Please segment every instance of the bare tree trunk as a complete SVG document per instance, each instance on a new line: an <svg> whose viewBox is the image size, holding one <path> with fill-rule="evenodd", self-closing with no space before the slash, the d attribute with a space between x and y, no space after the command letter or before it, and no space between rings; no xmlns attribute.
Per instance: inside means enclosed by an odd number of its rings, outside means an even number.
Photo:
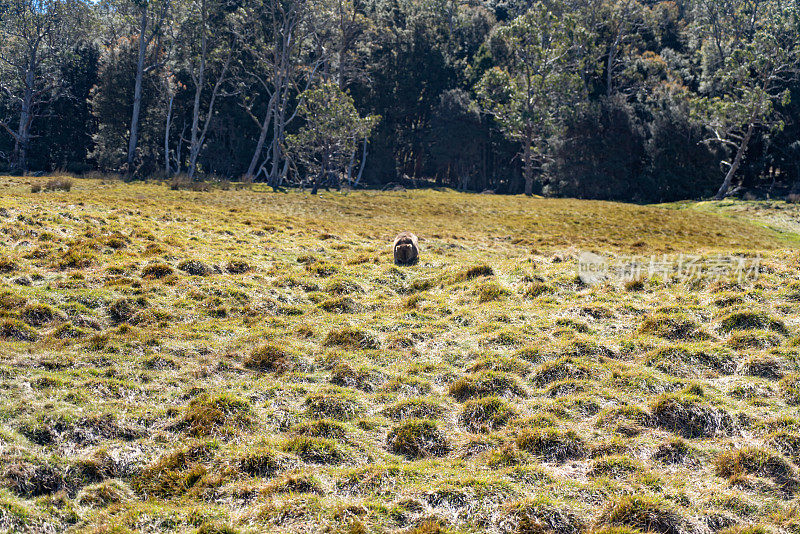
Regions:
<svg viewBox="0 0 800 534"><path fill-rule="evenodd" d="M172 120L172 113L173 109L174 95L170 93L168 101L168 106L166 119L164 141L165 173L165 177L169 176L171 171L170 160L169 142L170 138L170 132Z"/></svg>
<svg viewBox="0 0 800 534"><path fill-rule="evenodd" d="M736 155L731 165L721 186L715 196L716 201L724 199L732 183L734 177L740 166L745 153L754 130L754 125L750 123L744 137L738 147Z"/></svg>
<svg viewBox="0 0 800 534"><path fill-rule="evenodd" d="M533 164L531 151L532 135L533 135L531 127L527 127L523 150L523 167L525 184L524 189L524 194L531 197L533 193L533 185L534 181L533 174Z"/></svg>
<svg viewBox="0 0 800 534"><path fill-rule="evenodd" d="M14 165L16 169L24 174L27 170L27 157L31 136L30 130L33 119L33 107L35 75L33 67L36 62L35 51L30 60L29 66L26 72L25 83L17 132L14 136L15 142L13 157Z"/></svg>
<svg viewBox="0 0 800 534"><path fill-rule="evenodd" d="M261 125L261 129L255 150L248 168L243 179L249 181L253 180L255 171L261 156L268 132L274 109L275 98L277 94L275 91L270 99L264 119Z"/></svg>
<svg viewBox="0 0 800 534"><path fill-rule="evenodd" d="M139 120L142 95L142 85L144 70L144 66L147 44L146 34L148 21L147 16L147 7L142 7L142 16L140 26L139 45L137 63L137 68L135 80L133 108L131 122L129 142L127 157L127 174L131 175L133 171L133 166L138 140Z"/></svg>

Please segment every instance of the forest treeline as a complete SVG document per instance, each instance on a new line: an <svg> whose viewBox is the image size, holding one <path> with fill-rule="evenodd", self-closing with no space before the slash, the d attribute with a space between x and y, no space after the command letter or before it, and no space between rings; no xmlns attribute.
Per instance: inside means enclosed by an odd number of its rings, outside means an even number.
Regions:
<svg viewBox="0 0 800 534"><path fill-rule="evenodd" d="M273 186L340 187L436 184L466 190L646 201L722 196L741 190L800 193L800 42L798 0L0 0L0 171L21 173L54 171L120 173L130 178L217 179L267 182Z"/></svg>

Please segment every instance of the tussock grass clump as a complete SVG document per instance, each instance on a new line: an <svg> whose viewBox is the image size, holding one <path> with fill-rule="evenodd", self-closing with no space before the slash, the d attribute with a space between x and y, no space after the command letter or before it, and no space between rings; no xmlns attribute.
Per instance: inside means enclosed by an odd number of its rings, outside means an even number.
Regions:
<svg viewBox="0 0 800 534"><path fill-rule="evenodd" d="M784 375L784 364L775 357L768 355L755 355L748 358L742 362L738 370L739 375L759 377L770 380L780 380Z"/></svg>
<svg viewBox="0 0 800 534"><path fill-rule="evenodd" d="M207 276L213 272L211 268L201 261L192 259L188 260L184 260L177 264L177 268L189 275L194 276Z"/></svg>
<svg viewBox="0 0 800 534"><path fill-rule="evenodd" d="M727 478L741 477L743 475L753 475L772 479L779 488L792 492L797 485L797 472L788 460L773 451L754 447L748 447L729 451L723 453L717 458L715 466L717 475Z"/></svg>
<svg viewBox="0 0 800 534"><path fill-rule="evenodd" d="M67 323L58 327L52 334L55 339L63 340L80 339L88 336L88 332L86 330L76 327L71 323Z"/></svg>
<svg viewBox="0 0 800 534"><path fill-rule="evenodd" d="M120 480L112 479L85 487L77 496L76 500L79 505L99 508L103 508L112 504L119 504L129 502L135 499L135 495L129 485Z"/></svg>
<svg viewBox="0 0 800 534"><path fill-rule="evenodd" d="M380 381L380 375L368 369L355 369L344 363L336 365L332 372L330 382L335 385L346 387L355 388L367 392L373 391L376 382Z"/></svg>
<svg viewBox="0 0 800 534"><path fill-rule="evenodd" d="M519 383L516 378L507 374L491 371L485 371L475 374L466 375L450 385L449 389L449 393L460 402L473 398L496 396L507 396L514 395L524 397L528 394Z"/></svg>
<svg viewBox="0 0 800 534"><path fill-rule="evenodd" d="M489 266L484 264L485 265L477 265L469 268L463 271L456 276L456 281L466 281L481 277L486 277L493 276L494 272L493 268Z"/></svg>
<svg viewBox="0 0 800 534"><path fill-rule="evenodd" d="M543 363L533 371L532 381L539 387L543 387L553 382L560 381L566 379L580 380L589 378L592 374L591 368L582 362L576 361L570 357L564 357L557 360Z"/></svg>
<svg viewBox="0 0 800 534"><path fill-rule="evenodd" d="M194 436L208 436L222 430L226 427L233 429L248 427L252 422L251 408L248 401L228 394L219 394L214 397L204 394L191 401L186 409L179 426L186 429L188 433Z"/></svg>
<svg viewBox="0 0 800 534"><path fill-rule="evenodd" d="M0 338L13 341L34 342L38 340L39 336L38 332L21 321L11 319L0 322Z"/></svg>
<svg viewBox="0 0 800 534"><path fill-rule="evenodd" d="M292 438L282 446L283 451L295 454L305 462L319 464L340 464L344 459L344 455L335 442L329 439L309 436L297 436Z"/></svg>
<svg viewBox="0 0 800 534"><path fill-rule="evenodd" d="M478 290L478 301L482 303L490 302L499 300L510 295L511 292L496 282L492 281L481 285Z"/></svg>
<svg viewBox="0 0 800 534"><path fill-rule="evenodd" d="M360 329L352 328L343 328L343 329L330 331L323 342L325 346L333 347L333 346L352 349L377 349L381 347L378 339L370 333Z"/></svg>
<svg viewBox="0 0 800 534"><path fill-rule="evenodd" d="M309 422L301 423L292 427L292 432L301 436L318 437L330 439L343 439L346 434L345 426L340 423L332 420L323 419Z"/></svg>
<svg viewBox="0 0 800 534"><path fill-rule="evenodd" d="M659 337L673 341L682 340L700 340L709 339L711 336L701 329L700 325L691 317L680 315L659 313L646 317L638 329L638 333Z"/></svg>
<svg viewBox="0 0 800 534"><path fill-rule="evenodd" d="M52 307L43 303L32 303L25 306L21 313L22 319L28 324L32 326L42 326L56 320L61 318L61 314Z"/></svg>
<svg viewBox="0 0 800 534"><path fill-rule="evenodd" d="M324 300L317 305L319 309L331 313L356 313L363 310L363 306L351 297L347 296L340 296L338 297Z"/></svg>
<svg viewBox="0 0 800 534"><path fill-rule="evenodd" d="M626 455L610 455L599 457L592 461L591 467L587 474L590 477L626 478L630 475L644 470L643 464Z"/></svg>
<svg viewBox="0 0 800 534"><path fill-rule="evenodd" d="M408 419L437 419L446 413L446 408L438 401L434 399L416 398L401 401L389 406L384 410L384 414L391 419L397 421Z"/></svg>
<svg viewBox="0 0 800 534"><path fill-rule="evenodd" d="M676 438L666 443L663 443L657 447L652 456L654 460L667 464L683 464L694 460L698 452L682 439Z"/></svg>
<svg viewBox="0 0 800 534"><path fill-rule="evenodd" d="M516 412L502 400L496 397L488 397L467 401L464 405L461 413L459 417L459 423L471 432L484 433L501 428L507 424L510 419L516 416Z"/></svg>
<svg viewBox="0 0 800 534"><path fill-rule="evenodd" d="M0 274L6 274L14 272L20 267L14 260L9 257L2 257L0 260Z"/></svg>
<svg viewBox="0 0 800 534"><path fill-rule="evenodd" d="M686 518L679 513L676 508L668 504L660 498L643 496L625 496L610 503L598 516L595 521L596 526L629 527L644 532L648 532L656 534L683 534L695 530Z"/></svg>
<svg viewBox="0 0 800 534"><path fill-rule="evenodd" d="M116 300L109 306L108 311L109 316L114 323L121 323L129 321L134 315L136 311L134 303L124 297L120 299Z"/></svg>
<svg viewBox="0 0 800 534"><path fill-rule="evenodd" d="M450 447L446 438L434 421L423 419L410 419L392 428L387 435L387 445L390 451L396 454L402 455L410 459L414 459L432 456L442 456L448 454Z"/></svg>
<svg viewBox="0 0 800 534"><path fill-rule="evenodd" d="M506 373L512 373L522 377L527 376L531 370L531 366L528 362L515 357L495 356L489 356L480 359L468 367L467 370L470 373L476 373L482 371L488 370Z"/></svg>
<svg viewBox="0 0 800 534"><path fill-rule="evenodd" d="M697 348L692 346L678 345L672 345L650 351L645 358L645 364L667 374L683 378L696 378L707 374L712 376L716 374L728 375L734 373L736 366L736 359L734 354L727 350Z"/></svg>
<svg viewBox="0 0 800 534"><path fill-rule="evenodd" d="M212 452L210 446L203 444L195 444L178 450L166 453L154 463L146 467L136 476L132 479L131 486L136 493L145 498L155 497L166 498L176 497L184 494L199 482L207 473L207 469L204 464L211 456Z"/></svg>
<svg viewBox="0 0 800 534"><path fill-rule="evenodd" d="M319 481L314 477L310 475L301 473L288 473L271 482L266 488L266 493L301 494L308 494L323 495L324 491Z"/></svg>
<svg viewBox="0 0 800 534"><path fill-rule="evenodd" d="M640 433L643 427L651 426L652 422L652 417L647 411L637 406L622 406L603 410L598 416L596 423L596 427L601 428L608 428L613 427L625 434L633 435Z"/></svg>
<svg viewBox="0 0 800 534"><path fill-rule="evenodd" d="M709 405L694 395L669 394L661 397L652 404L651 411L655 424L664 429L669 430L689 439L696 438L712 437L718 433L731 433L735 426L733 420L727 412Z"/></svg>
<svg viewBox="0 0 800 534"><path fill-rule="evenodd" d="M159 279L164 278L170 275L174 272L172 268L168 265L160 263L156 263L147 265L143 268L141 274L143 278L152 279Z"/></svg>
<svg viewBox="0 0 800 534"><path fill-rule="evenodd" d="M783 322L771 317L763 311L741 310L730 313L719 320L719 330L724 333L730 333L734 331L760 329L771 330L785 335L789 333L786 326Z"/></svg>
<svg viewBox="0 0 800 534"><path fill-rule="evenodd" d="M306 396L305 402L307 413L312 417L319 419L323 419L327 418L339 420L349 420L356 416L361 411L361 407L353 395L342 391L330 390L323 390Z"/></svg>
<svg viewBox="0 0 800 534"><path fill-rule="evenodd" d="M541 498L513 502L505 506L502 512L501 527L501 532L519 534L578 534L584 531L585 527L579 519L568 510L557 506L548 500Z"/></svg>
<svg viewBox="0 0 800 534"><path fill-rule="evenodd" d="M779 392L787 404L794 405L800 405L800 374L794 373L783 377L779 383Z"/></svg>
<svg viewBox="0 0 800 534"><path fill-rule="evenodd" d="M547 461L551 461L560 463L570 459L579 459L585 457L587 453L587 449L583 439L574 431L563 432L555 429L543 429L539 430L524 430L517 438L516 443L519 449L527 451Z"/></svg>
<svg viewBox="0 0 800 534"><path fill-rule="evenodd" d="M273 450L263 447L259 447L248 451L238 459L238 467L242 472L255 477L272 477L280 468L280 464Z"/></svg>
<svg viewBox="0 0 800 534"><path fill-rule="evenodd" d="M292 355L283 349L272 344L265 344L253 350L244 362L245 367L261 372L270 372L280 374L290 371L295 367L296 362Z"/></svg>
<svg viewBox="0 0 800 534"><path fill-rule="evenodd" d="M780 346L783 342L783 336L772 331L764 330L745 330L743 331L734 331L726 341L726 345L737 350L767 349Z"/></svg>
<svg viewBox="0 0 800 534"><path fill-rule="evenodd" d="M554 290L551 286L545 283L541 282L533 282L524 287L522 294L523 296L529 299L535 299L541 296L552 293Z"/></svg>
<svg viewBox="0 0 800 534"><path fill-rule="evenodd" d="M239 274L245 274L253 269L246 261L240 260L234 260L227 263L225 270L230 274L238 275Z"/></svg>
<svg viewBox="0 0 800 534"><path fill-rule="evenodd" d="M3 467L0 476L4 486L20 496L27 497L36 497L54 493L65 488L66 484L63 471L57 466L49 462L37 460L8 461Z"/></svg>

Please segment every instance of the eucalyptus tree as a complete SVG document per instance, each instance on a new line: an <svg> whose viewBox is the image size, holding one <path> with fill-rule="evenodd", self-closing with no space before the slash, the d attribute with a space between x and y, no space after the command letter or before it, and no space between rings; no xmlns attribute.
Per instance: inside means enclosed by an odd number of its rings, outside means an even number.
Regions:
<svg viewBox="0 0 800 534"><path fill-rule="evenodd" d="M28 167L28 153L33 135L32 128L34 121L48 113L48 106L60 96L64 88L59 65L75 42L81 25L81 17L86 15L85 6L78 0L0 0L0 89L10 101L14 116L0 118L0 125L13 139L12 168L24 173Z"/></svg>
<svg viewBox="0 0 800 534"><path fill-rule="evenodd" d="M222 0L189 0L178 50L193 85L193 92L188 161L188 179L193 180L197 171L197 162L205 142L211 124L215 115L215 107L219 98L226 95L226 84L231 80L231 70L234 55L237 51L237 38L232 26L232 14L238 7L236 3Z"/></svg>
<svg viewBox="0 0 800 534"><path fill-rule="evenodd" d="M344 91L333 81L324 81L304 92L302 102L298 109L305 122L297 134L287 136L287 141L294 155L312 178L312 194L316 193L321 182L334 179L338 184L344 174L349 177L352 170L352 157L361 138L367 136L380 118L376 116L361 117L355 108L352 97Z"/></svg>
<svg viewBox="0 0 800 534"><path fill-rule="evenodd" d="M161 37L165 25L170 22L168 18L171 4L171 0L128 0L120 6L120 10L134 18L138 37L138 49L132 111L130 125L127 155L127 173L134 173L134 162L139 136L139 123L141 110L143 77L149 71L157 68L164 58L160 58L158 53L151 54L152 59L148 61L148 51L155 40Z"/></svg>
<svg viewBox="0 0 800 534"><path fill-rule="evenodd" d="M548 155L548 138L562 130L564 114L583 97L584 88L579 69L585 33L574 17L567 13L555 13L544 2L535 2L527 12L497 30L492 40L493 54L498 64L484 74L476 88L485 110L496 118L507 137L521 144L521 156L525 181L524 194L532 195L536 171L540 170Z"/></svg>
<svg viewBox="0 0 800 534"><path fill-rule="evenodd" d="M720 200L726 196L745 157L752 138L758 129L779 130L783 125L782 118L774 111L778 104L788 104L790 83L797 78L800 56L798 45L798 9L796 4L779 0L699 0L696 15L699 50L702 56L704 80L699 94L694 100L694 113L705 125L712 134L705 142L721 144L730 150L733 159L723 162L727 170L715 197Z"/></svg>
<svg viewBox="0 0 800 534"><path fill-rule="evenodd" d="M308 56L311 32L308 22L311 6L307 0L255 0L246 4L239 13L236 30L245 53L244 60L246 77L255 81L255 90L242 92L242 99L246 111L259 129L259 136L243 180L250 181L263 172L273 186L285 179L289 163L284 152L286 126L296 117L296 108L291 108L294 97L306 90L314 80L323 58ZM271 131L271 142L267 142Z"/></svg>

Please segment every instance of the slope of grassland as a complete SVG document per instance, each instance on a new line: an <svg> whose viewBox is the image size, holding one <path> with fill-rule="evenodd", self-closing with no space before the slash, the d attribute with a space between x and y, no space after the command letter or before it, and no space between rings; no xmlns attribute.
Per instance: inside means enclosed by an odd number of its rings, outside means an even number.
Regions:
<svg viewBox="0 0 800 534"><path fill-rule="evenodd" d="M45 179L0 177L0 532L334 532L663 533L799 531L796 494L800 489L800 392L798 318L800 257L788 235L730 214L731 207L689 209L438 192L276 193L259 190L172 191L161 185L75 180L73 190L31 193L31 184ZM756 281L658 279L585 286L576 278L576 254L583 249L607 254L722 253L760 254L762 271ZM410 268L391 265L390 239L403 228L421 235L422 262ZM774 208L761 206L758 217L773 217Z"/></svg>

